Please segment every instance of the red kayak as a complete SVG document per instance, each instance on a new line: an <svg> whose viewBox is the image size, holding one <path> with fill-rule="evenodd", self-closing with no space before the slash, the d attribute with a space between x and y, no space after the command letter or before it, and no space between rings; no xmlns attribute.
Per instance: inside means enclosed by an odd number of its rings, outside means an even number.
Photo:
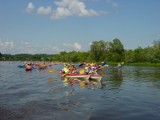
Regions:
<svg viewBox="0 0 160 120"><path fill-rule="evenodd" d="M26 71L31 71L32 70L32 66L28 65L26 65L25 68Z"/></svg>

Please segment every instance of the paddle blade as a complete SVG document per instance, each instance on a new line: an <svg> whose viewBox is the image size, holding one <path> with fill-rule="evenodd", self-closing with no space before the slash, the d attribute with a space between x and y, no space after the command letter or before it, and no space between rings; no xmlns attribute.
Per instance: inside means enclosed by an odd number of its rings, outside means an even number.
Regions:
<svg viewBox="0 0 160 120"><path fill-rule="evenodd" d="M84 70L80 70L79 72L80 74L84 74Z"/></svg>
<svg viewBox="0 0 160 120"><path fill-rule="evenodd" d="M124 62L120 63L123 64L124 64Z"/></svg>
<svg viewBox="0 0 160 120"><path fill-rule="evenodd" d="M56 71L52 69L48 70L48 72L51 72L49 73Z"/></svg>
<svg viewBox="0 0 160 120"><path fill-rule="evenodd" d="M105 73L103 71L99 74L104 75Z"/></svg>
<svg viewBox="0 0 160 120"><path fill-rule="evenodd" d="M82 89L85 85L84 82L80 81L79 84L81 88L82 86Z"/></svg>
<svg viewBox="0 0 160 120"><path fill-rule="evenodd" d="M49 78L48 81L48 83L50 83L54 81L54 79L53 78Z"/></svg>
<svg viewBox="0 0 160 120"><path fill-rule="evenodd" d="M103 66L101 66L101 69L105 67Z"/></svg>

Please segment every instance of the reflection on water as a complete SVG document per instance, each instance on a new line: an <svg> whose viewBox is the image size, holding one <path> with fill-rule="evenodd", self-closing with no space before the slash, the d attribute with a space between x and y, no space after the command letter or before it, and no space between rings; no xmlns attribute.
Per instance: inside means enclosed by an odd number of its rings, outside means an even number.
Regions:
<svg viewBox="0 0 160 120"><path fill-rule="evenodd" d="M95 90L101 88L101 82L95 80L89 79L91 80L87 81L86 80L82 78L80 79L76 78L72 78L62 77L61 80L63 81L63 85L66 87L68 87L68 88L65 93L66 97L67 96L74 93L79 92L79 90Z"/></svg>
<svg viewBox="0 0 160 120"><path fill-rule="evenodd" d="M91 79L87 82L82 79L68 79L64 77L59 76L58 72L62 67L62 65L54 65L46 69L39 70L34 68L31 72L27 72L22 68L18 68L19 62L7 63L9 62L0 62L0 120L83 120L106 120L110 119L115 120L120 120L118 119L127 120L129 119L134 120L143 120L141 119L150 120L159 120L160 104L159 100L160 98L159 94L160 86L160 67L150 67L128 66L123 66L122 69L116 69L111 66L100 71L103 76L102 81L98 82Z"/></svg>
<svg viewBox="0 0 160 120"><path fill-rule="evenodd" d="M50 83L54 81L54 78L49 78L48 81L48 83Z"/></svg>
<svg viewBox="0 0 160 120"><path fill-rule="evenodd" d="M89 79L89 82L87 79L87 81L83 78L78 78L80 79L76 78L72 78L62 77L63 83L64 81L64 86L72 86L78 84L76 85L80 85L78 86L82 88L81 89L87 88L88 89L93 88L91 89L97 88L97 89L101 87L101 81L98 81L93 79Z"/></svg>

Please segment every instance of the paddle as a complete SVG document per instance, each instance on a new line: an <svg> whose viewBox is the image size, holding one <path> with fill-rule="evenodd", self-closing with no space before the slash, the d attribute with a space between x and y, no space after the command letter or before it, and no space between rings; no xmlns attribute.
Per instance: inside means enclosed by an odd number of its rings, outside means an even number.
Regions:
<svg viewBox="0 0 160 120"><path fill-rule="evenodd" d="M104 68L104 66L101 66L101 68Z"/></svg>
<svg viewBox="0 0 160 120"><path fill-rule="evenodd" d="M84 89L85 83L82 81L80 81L79 84L82 89Z"/></svg>
<svg viewBox="0 0 160 120"><path fill-rule="evenodd" d="M56 71L53 69L50 69L47 71L51 73L54 72Z"/></svg>
<svg viewBox="0 0 160 120"><path fill-rule="evenodd" d="M122 63L117 63L119 64L115 67L113 68L121 68L124 63L125 62L120 62Z"/></svg>
<svg viewBox="0 0 160 120"><path fill-rule="evenodd" d="M84 70L83 69L79 71L80 74L84 74Z"/></svg>
<svg viewBox="0 0 160 120"><path fill-rule="evenodd" d="M99 73L102 75L106 74L102 71L102 72Z"/></svg>

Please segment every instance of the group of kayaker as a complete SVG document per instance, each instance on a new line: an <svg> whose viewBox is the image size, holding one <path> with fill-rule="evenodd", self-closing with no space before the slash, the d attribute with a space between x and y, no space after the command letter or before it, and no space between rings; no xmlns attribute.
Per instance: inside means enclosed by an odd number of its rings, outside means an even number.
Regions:
<svg viewBox="0 0 160 120"><path fill-rule="evenodd" d="M24 65L26 71L29 71L33 69L40 69L48 67L46 66L48 65L44 62L39 63L25 62Z"/></svg>
<svg viewBox="0 0 160 120"><path fill-rule="evenodd" d="M73 64L64 64L64 66L62 70L59 72L62 74L97 74L97 71L101 69L100 66L101 65L95 64L91 63L93 64L83 63L79 65L78 64L78 68Z"/></svg>

